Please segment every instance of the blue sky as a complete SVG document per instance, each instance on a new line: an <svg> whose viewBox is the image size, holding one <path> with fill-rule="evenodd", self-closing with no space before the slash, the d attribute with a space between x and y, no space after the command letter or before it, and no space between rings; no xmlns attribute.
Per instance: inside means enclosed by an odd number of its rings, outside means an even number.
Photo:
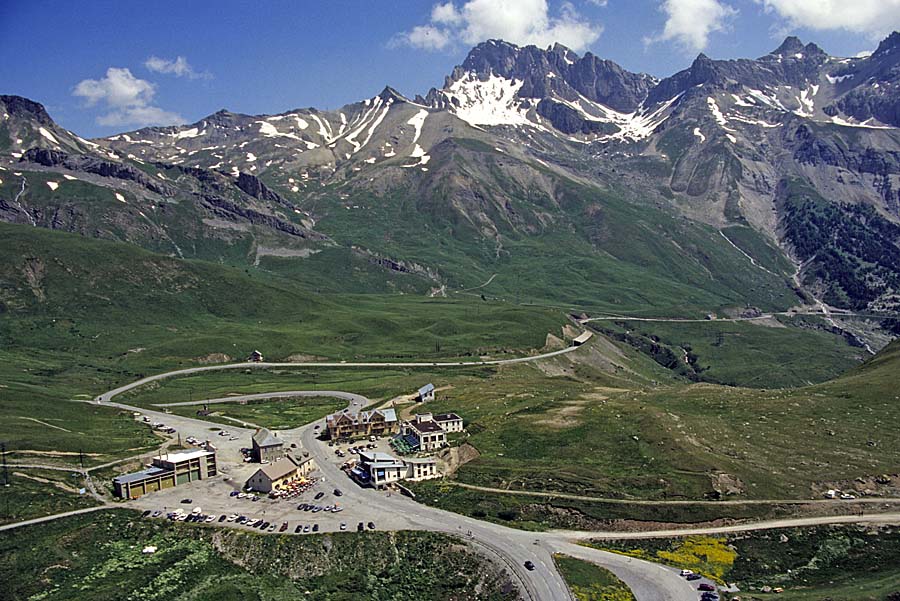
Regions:
<svg viewBox="0 0 900 601"><path fill-rule="evenodd" d="M444 78L477 41L497 36L519 44L555 41L614 60L629 70L665 76L688 66L700 50L715 58L754 57L770 52L788 32L815 42L834 55L849 56L875 47L879 39L900 25L900 0L543 0L367 1L361 0L286 1L148 2L7 0L0 18L0 93L19 94L43 103L58 122L83 136L101 136L155 122L193 122L221 108L248 113L275 113L298 107L334 108L376 94L388 84L411 96L442 84Z"/></svg>

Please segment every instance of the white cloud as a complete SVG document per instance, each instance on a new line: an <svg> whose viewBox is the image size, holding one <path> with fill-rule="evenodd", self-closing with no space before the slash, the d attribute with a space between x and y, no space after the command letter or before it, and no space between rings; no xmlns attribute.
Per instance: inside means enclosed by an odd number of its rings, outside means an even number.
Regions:
<svg viewBox="0 0 900 601"><path fill-rule="evenodd" d="M583 19L570 2L564 2L557 16L551 16L546 0L469 0L458 6L452 2L440 3L433 6L429 23L415 27L409 31L398 34L391 41L392 45L406 45L427 50L440 50L457 42L473 45L489 39L500 39L520 45L532 44L543 47L558 42L576 51L583 50L599 38L603 27Z"/></svg>
<svg viewBox="0 0 900 601"><path fill-rule="evenodd" d="M107 112L96 119L99 125L135 125L139 126L154 125L167 125L184 122L178 114L151 105L155 94L155 86L150 82L135 77L128 68L109 67L103 79L86 79L78 83L73 90L73 95L85 99L87 106L103 105Z"/></svg>
<svg viewBox="0 0 900 601"><path fill-rule="evenodd" d="M737 11L730 6L717 0L664 0L660 8L667 16L663 32L658 35L646 39L647 42L668 41L675 41L689 51L700 51L706 47L711 33L722 31L727 29L730 19L736 15Z"/></svg>
<svg viewBox="0 0 900 601"><path fill-rule="evenodd" d="M856 33L863 33L874 37L883 36L900 27L900 0L803 0L755 0L768 11L775 13L787 21L790 27L802 27L817 30L836 30L841 29Z"/></svg>
<svg viewBox="0 0 900 601"><path fill-rule="evenodd" d="M196 72L184 56L179 56L174 60L166 59L154 56L150 56L143 64L150 71L163 74L171 74L177 77L186 77L189 79L209 79L213 76L207 72Z"/></svg>

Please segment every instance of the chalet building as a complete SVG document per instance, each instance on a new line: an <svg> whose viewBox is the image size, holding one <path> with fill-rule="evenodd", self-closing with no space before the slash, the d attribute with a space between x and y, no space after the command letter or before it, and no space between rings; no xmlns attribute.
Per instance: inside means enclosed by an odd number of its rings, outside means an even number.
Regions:
<svg viewBox="0 0 900 601"><path fill-rule="evenodd" d="M299 459L291 456L287 456L278 459L273 462L259 468L248 480L246 484L247 488L266 493L283 489L288 485L305 477L314 469L315 465L311 457Z"/></svg>
<svg viewBox="0 0 900 601"><path fill-rule="evenodd" d="M418 389L417 396L416 398L420 402L426 402L435 400L435 388L434 384L430 383Z"/></svg>
<svg viewBox="0 0 900 601"><path fill-rule="evenodd" d="M258 463L269 462L273 462L283 456L283 442L273 433L267 429L261 428L255 432L252 438L252 460Z"/></svg>
<svg viewBox="0 0 900 601"><path fill-rule="evenodd" d="M444 414L437 414L433 416L433 420L447 433L462 432L464 428L463 425L463 419L455 413L448 413Z"/></svg>
<svg viewBox="0 0 900 601"><path fill-rule="evenodd" d="M427 452L440 449L447 445L447 440L446 433L438 423L433 418L432 414L427 413L425 414L417 414L413 420L408 422L404 422L402 432L403 437L413 446L415 450Z"/></svg>
<svg viewBox="0 0 900 601"><path fill-rule="evenodd" d="M361 485L381 488L389 484L403 480L410 480L417 481L440 477L437 467L436 459L432 457L399 459L387 453L364 451L359 454L359 462L351 469L350 474Z"/></svg>
<svg viewBox="0 0 900 601"><path fill-rule="evenodd" d="M329 437L333 440L370 436L385 436L397 432L398 422L395 409L377 409L370 411L364 411L354 415L349 412L336 413L326 417L326 427Z"/></svg>
<svg viewBox="0 0 900 601"><path fill-rule="evenodd" d="M437 470L437 460L433 457L425 457L421 458L405 458L402 460L407 467L406 480L417 481L425 480L440 477L441 475Z"/></svg>
<svg viewBox="0 0 900 601"><path fill-rule="evenodd" d="M153 458L151 465L142 471L117 477L113 480L115 496L126 499L135 499L147 493L170 488L195 481L217 476L217 465L215 452L206 450L195 450L172 453Z"/></svg>
<svg viewBox="0 0 900 601"><path fill-rule="evenodd" d="M248 360L250 362L261 362L264 360L263 356L261 352L257 350L255 350L249 355Z"/></svg>

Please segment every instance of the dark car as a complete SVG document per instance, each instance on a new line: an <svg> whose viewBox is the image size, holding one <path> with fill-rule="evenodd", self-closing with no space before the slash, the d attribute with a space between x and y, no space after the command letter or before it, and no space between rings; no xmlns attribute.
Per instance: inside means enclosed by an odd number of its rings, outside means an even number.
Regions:
<svg viewBox="0 0 900 601"><path fill-rule="evenodd" d="M524 567L530 571L532 571L535 569L535 565L529 560L524 562Z"/></svg>
<svg viewBox="0 0 900 601"><path fill-rule="evenodd" d="M318 524L313 524L312 529L313 532L317 532L319 531L319 527Z"/></svg>
<svg viewBox="0 0 900 601"><path fill-rule="evenodd" d="M179 501L183 504L189 504L193 503L193 500L189 498L186 498Z"/></svg>
<svg viewBox="0 0 900 601"><path fill-rule="evenodd" d="M227 518L228 517L224 514L219 517L218 522L224 522Z"/></svg>
<svg viewBox="0 0 900 601"><path fill-rule="evenodd" d="M704 601L719 601L719 597L716 593L710 592L706 592L701 595L701 600Z"/></svg>
<svg viewBox="0 0 900 601"><path fill-rule="evenodd" d="M334 495L339 497L343 495L343 492L339 489L335 488L333 492Z"/></svg>
<svg viewBox="0 0 900 601"><path fill-rule="evenodd" d="M288 522L283 522L280 528L279 529L280 532L283 532L287 530L288 528Z"/></svg>
<svg viewBox="0 0 900 601"><path fill-rule="evenodd" d="M702 578L702 576L698 574L690 574L686 576L686 580L691 581L693 581L698 580Z"/></svg>
<svg viewBox="0 0 900 601"><path fill-rule="evenodd" d="M317 500L321 499L324 495L325 494L324 492L320 492L315 495L314 499Z"/></svg>
<svg viewBox="0 0 900 601"><path fill-rule="evenodd" d="M294 533L301 533L303 528L303 526L302 524L298 524L295 528Z"/></svg>
<svg viewBox="0 0 900 601"><path fill-rule="evenodd" d="M239 495L240 494L239 491L231 491L230 495L228 496L233 497L235 497Z"/></svg>
<svg viewBox="0 0 900 601"><path fill-rule="evenodd" d="M367 525L370 530L374 530L375 529L375 525L374 522L369 521Z"/></svg>
<svg viewBox="0 0 900 601"><path fill-rule="evenodd" d="M359 522L357 528L358 531L361 532L364 530L364 524L363 522Z"/></svg>
<svg viewBox="0 0 900 601"><path fill-rule="evenodd" d="M142 517L146 517L150 515L151 514L151 510L147 510L142 513Z"/></svg>
<svg viewBox="0 0 900 601"><path fill-rule="evenodd" d="M270 523L266 521L265 523L264 521L260 527L260 529L264 529L263 530L269 527Z"/></svg>
<svg viewBox="0 0 900 601"><path fill-rule="evenodd" d="M298 504L297 509L298 510L304 510L306 506L306 504L300 503L302 504Z"/></svg>
<svg viewBox="0 0 900 601"><path fill-rule="evenodd" d="M715 587L712 585L708 583L702 583L698 586L698 590L703 591L715 591Z"/></svg>

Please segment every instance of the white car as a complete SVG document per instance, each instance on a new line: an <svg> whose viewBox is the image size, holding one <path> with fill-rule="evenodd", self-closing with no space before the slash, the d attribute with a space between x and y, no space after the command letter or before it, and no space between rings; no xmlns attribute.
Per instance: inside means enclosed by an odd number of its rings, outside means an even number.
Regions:
<svg viewBox="0 0 900 601"><path fill-rule="evenodd" d="M679 574L683 577L690 575L694 573L692 570L688 569L682 569Z"/></svg>

